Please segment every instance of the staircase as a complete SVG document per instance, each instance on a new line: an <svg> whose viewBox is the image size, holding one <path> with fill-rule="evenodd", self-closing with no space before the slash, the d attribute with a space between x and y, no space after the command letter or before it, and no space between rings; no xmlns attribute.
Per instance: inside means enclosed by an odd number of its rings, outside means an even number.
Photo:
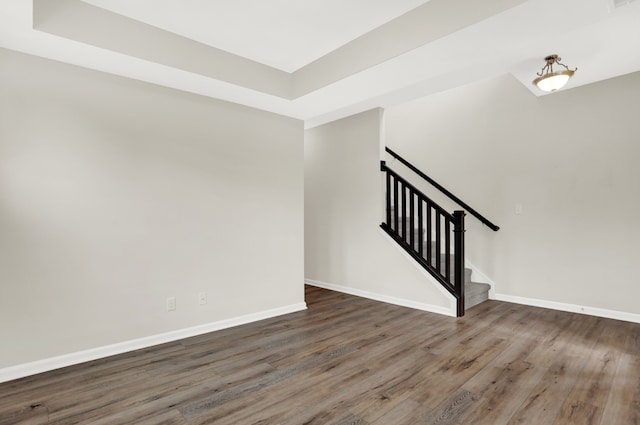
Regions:
<svg viewBox="0 0 640 425"><path fill-rule="evenodd" d="M464 218L467 211L494 231L500 229L439 184L387 147L386 151L420 177L465 209L449 213L398 173L387 166L385 161L381 161L381 171L385 173L385 192L386 210L385 221L379 226L390 236L446 289L456 300L456 316L463 316L466 309L478 304L488 299L489 285L471 281L472 270L464 267L465 250L464 235Z"/></svg>

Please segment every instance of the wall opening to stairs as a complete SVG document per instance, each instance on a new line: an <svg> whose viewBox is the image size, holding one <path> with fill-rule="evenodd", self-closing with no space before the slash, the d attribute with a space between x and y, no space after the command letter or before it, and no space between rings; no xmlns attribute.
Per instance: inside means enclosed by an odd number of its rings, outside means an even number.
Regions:
<svg viewBox="0 0 640 425"><path fill-rule="evenodd" d="M382 110L376 109L305 131L305 275L307 283L378 300L452 316L456 314L453 298L422 269L410 262L406 255L379 227L384 212L383 197L383 182L380 170L382 142Z"/></svg>

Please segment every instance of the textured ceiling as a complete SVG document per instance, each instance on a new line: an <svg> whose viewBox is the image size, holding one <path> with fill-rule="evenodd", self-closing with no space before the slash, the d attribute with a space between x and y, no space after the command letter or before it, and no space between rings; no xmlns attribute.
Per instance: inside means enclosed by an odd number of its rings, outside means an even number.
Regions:
<svg viewBox="0 0 640 425"><path fill-rule="evenodd" d="M565 90L640 70L640 2L634 1L615 9L613 0L374 0L54 0L3 0L0 4L0 47L14 50L237 103L305 120L309 127L375 107L385 107L494 76L511 74L536 96L543 95L530 83L546 55L557 52L569 66L580 68Z"/></svg>

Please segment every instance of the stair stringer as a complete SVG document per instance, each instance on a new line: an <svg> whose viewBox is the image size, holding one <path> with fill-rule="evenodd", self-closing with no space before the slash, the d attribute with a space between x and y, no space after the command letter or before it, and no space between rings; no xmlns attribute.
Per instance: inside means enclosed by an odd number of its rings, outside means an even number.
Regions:
<svg viewBox="0 0 640 425"><path fill-rule="evenodd" d="M456 317L456 298L448 291L443 287L441 283L434 278L429 272L398 244L399 243L383 230L379 228L379 232L385 237L392 247L402 254L432 285L446 297L450 304L448 309L443 307L442 310L437 312L438 313L453 317Z"/></svg>

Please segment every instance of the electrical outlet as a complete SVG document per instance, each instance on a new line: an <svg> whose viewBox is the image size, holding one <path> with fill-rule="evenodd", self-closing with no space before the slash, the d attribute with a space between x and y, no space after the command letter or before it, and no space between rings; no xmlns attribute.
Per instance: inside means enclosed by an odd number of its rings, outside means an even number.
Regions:
<svg viewBox="0 0 640 425"><path fill-rule="evenodd" d="M176 301L175 297L168 297L166 300L166 310L169 311L174 311L176 308Z"/></svg>
<svg viewBox="0 0 640 425"><path fill-rule="evenodd" d="M200 292L198 295L198 303L199 305L203 305L207 303L207 293L205 292Z"/></svg>

